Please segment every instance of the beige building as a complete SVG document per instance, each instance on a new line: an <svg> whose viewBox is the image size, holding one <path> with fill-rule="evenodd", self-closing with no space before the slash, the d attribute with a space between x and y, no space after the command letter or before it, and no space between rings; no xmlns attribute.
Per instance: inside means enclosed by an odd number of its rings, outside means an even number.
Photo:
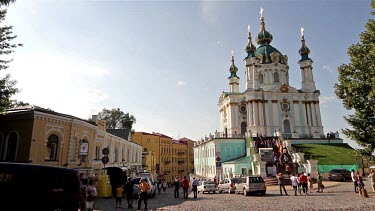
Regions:
<svg viewBox="0 0 375 211"><path fill-rule="evenodd" d="M143 146L143 156L142 163L145 170L153 173L154 177L158 179L165 179L169 182L173 181L176 176L180 178L190 173L194 173L194 165L193 144L194 142L186 138L178 140L174 140L170 137L163 134L157 133L136 132L132 135L132 139L134 142Z"/></svg>
<svg viewBox="0 0 375 211"><path fill-rule="evenodd" d="M141 166L141 157L142 147L127 140L107 133L105 129L105 122L100 120L92 121L82 119L69 115L56 112L52 110L30 105L7 110L5 114L0 116L0 161L19 162L26 162L36 164L74 168L87 175L100 174L104 173L103 167L110 166L137 166L139 170ZM105 166L102 162L102 148L109 148L109 152L118 152L119 149L126 150L121 155L124 159L121 163L116 161L115 153L109 154L109 163Z"/></svg>

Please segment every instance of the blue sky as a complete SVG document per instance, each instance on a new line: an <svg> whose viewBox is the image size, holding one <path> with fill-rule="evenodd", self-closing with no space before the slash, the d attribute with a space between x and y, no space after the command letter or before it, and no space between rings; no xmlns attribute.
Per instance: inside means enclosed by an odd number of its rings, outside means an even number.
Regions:
<svg viewBox="0 0 375 211"><path fill-rule="evenodd" d="M259 31L260 6L264 8L266 28L274 37L272 45L283 54L288 55L290 68L290 86L301 89L301 75L299 67L300 27L304 28L306 43L311 50L310 57L313 61L313 71L316 87L322 92L320 97L322 118L325 133L332 131L340 131L348 126L341 116L349 114L335 95L333 86L337 81L337 66L348 62L347 49L352 44L357 43L368 19L372 18L370 1L328 0L306 1L143 1L107 1L19 0L9 7L6 23L14 26L14 33L19 36L16 41L25 45L12 54L14 60L8 70L18 82L17 87L22 90L14 98L36 105L82 118L87 118L105 108L118 108L135 116L138 122L133 126L136 131L159 132L176 138L185 137L196 140L219 129L218 99L221 93L229 90L228 79L232 48L239 72L241 92L245 89L244 74L245 70L243 58L247 55L244 50L247 40L247 26L250 25L253 38ZM345 141L355 147L354 143L341 134Z"/></svg>

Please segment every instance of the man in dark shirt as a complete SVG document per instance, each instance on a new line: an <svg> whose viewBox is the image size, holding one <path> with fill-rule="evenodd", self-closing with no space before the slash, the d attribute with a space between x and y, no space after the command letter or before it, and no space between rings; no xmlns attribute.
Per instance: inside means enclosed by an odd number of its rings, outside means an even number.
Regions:
<svg viewBox="0 0 375 211"><path fill-rule="evenodd" d="M133 182L132 182L130 177L128 177L127 181L124 187L125 191L128 204L128 208L133 208L132 204L133 200L134 191Z"/></svg>
<svg viewBox="0 0 375 211"><path fill-rule="evenodd" d="M186 177L185 175L184 178L182 180L183 194L183 196L186 200L188 198L188 194L189 182Z"/></svg>

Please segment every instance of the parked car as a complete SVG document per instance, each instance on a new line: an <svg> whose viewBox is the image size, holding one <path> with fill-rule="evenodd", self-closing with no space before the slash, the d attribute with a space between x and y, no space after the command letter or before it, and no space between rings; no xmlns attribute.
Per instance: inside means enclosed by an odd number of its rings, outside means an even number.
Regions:
<svg viewBox="0 0 375 211"><path fill-rule="evenodd" d="M217 190L218 192L217 184L215 182L211 181L201 181L199 186L197 188L197 192L200 193L200 191L203 195L204 192L210 193L211 192L216 193Z"/></svg>
<svg viewBox="0 0 375 211"><path fill-rule="evenodd" d="M235 193L237 194L242 193L246 196L250 195L250 193L259 193L264 196L265 194L266 196L266 186L265 182L261 176L257 176L253 175L255 176L249 176L240 178L240 179L239 183L236 183L235 186Z"/></svg>
<svg viewBox="0 0 375 211"><path fill-rule="evenodd" d="M347 180L351 180L351 171L350 171L346 169L333 169L329 172L328 177L328 178L331 182L332 180L337 181L341 181L345 182Z"/></svg>
<svg viewBox="0 0 375 211"><path fill-rule="evenodd" d="M135 177L131 179L134 185L133 187L134 189L134 197L137 198L138 198L140 192L140 188L139 185L142 178L146 179L146 181L149 185L150 186L150 190L148 191L148 195L150 198L156 195L156 186L152 184L151 180L149 178L145 177Z"/></svg>
<svg viewBox="0 0 375 211"><path fill-rule="evenodd" d="M230 193L230 194L235 192L235 184L238 183L239 183L239 178L226 178L220 182L218 186L218 189L219 193L226 192Z"/></svg>
<svg viewBox="0 0 375 211"><path fill-rule="evenodd" d="M136 173L136 177L142 177L140 178L147 177L149 180L150 178L150 180L153 185L157 185L155 183L157 182L155 181L153 176L151 172L143 171L142 172L138 172Z"/></svg>

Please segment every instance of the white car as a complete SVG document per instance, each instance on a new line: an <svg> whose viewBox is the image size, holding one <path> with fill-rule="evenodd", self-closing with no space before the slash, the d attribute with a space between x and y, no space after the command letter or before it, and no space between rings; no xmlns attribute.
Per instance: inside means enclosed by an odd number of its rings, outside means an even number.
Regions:
<svg viewBox="0 0 375 211"><path fill-rule="evenodd" d="M235 184L238 183L239 183L239 178L226 178L220 182L218 186L218 189L219 193L226 192L230 193L234 193L235 191Z"/></svg>
<svg viewBox="0 0 375 211"><path fill-rule="evenodd" d="M218 192L217 184L215 182L211 181L201 181L199 186L197 188L197 192L200 193L200 192L203 193L207 192L208 193L213 192L211 193L216 193L217 190Z"/></svg>

